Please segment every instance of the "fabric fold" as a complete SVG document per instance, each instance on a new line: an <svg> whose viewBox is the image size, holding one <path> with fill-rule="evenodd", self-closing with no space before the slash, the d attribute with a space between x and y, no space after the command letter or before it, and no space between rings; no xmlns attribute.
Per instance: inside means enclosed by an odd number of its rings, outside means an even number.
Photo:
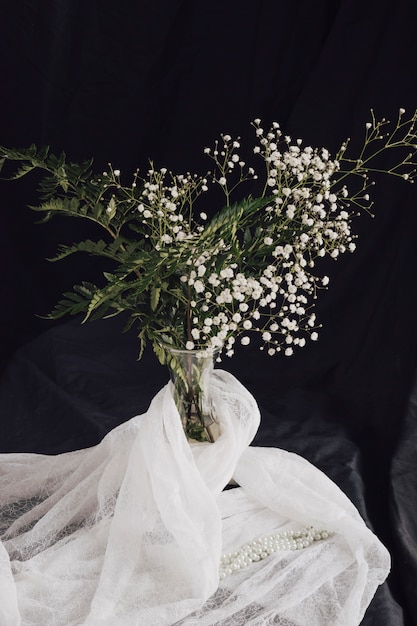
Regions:
<svg viewBox="0 0 417 626"><path fill-rule="evenodd" d="M301 457L278 449L249 447L259 425L260 415L255 399L230 373L214 370L211 390L220 424L220 436L214 444L187 444L169 383L154 398L147 412L114 429L95 447L55 456L24 454L2 455L0 483L2 534L0 566L4 584L0 589L0 622L12 626L107 626L195 624L271 624L282 618L291 624L307 623L319 626L358 625L378 585L385 579L389 570L389 554L365 524L354 506L333 482ZM220 554L239 550L245 542L279 533L291 532L305 526L329 530L329 536L299 550L282 550L243 567L219 582ZM223 491L233 476L240 487Z"/></svg>

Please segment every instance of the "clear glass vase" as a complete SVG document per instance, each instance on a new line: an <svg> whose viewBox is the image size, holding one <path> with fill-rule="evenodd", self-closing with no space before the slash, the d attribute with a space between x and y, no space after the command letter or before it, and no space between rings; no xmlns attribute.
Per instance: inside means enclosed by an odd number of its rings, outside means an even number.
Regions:
<svg viewBox="0 0 417 626"><path fill-rule="evenodd" d="M214 367L214 363L221 349L213 350L187 350L177 349L164 345L164 349L172 383L174 400L178 410L187 439L192 442L214 442L220 433L216 419L215 410L210 393L210 378Z"/></svg>

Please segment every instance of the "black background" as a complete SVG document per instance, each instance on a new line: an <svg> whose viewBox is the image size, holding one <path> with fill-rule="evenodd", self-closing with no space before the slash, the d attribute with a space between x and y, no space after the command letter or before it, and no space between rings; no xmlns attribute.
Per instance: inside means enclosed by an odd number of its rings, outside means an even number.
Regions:
<svg viewBox="0 0 417 626"><path fill-rule="evenodd" d="M201 150L223 132L250 139L250 120L279 121L285 132L310 144L336 150L347 136L360 143L372 107L378 116L394 119L400 106L410 112L417 108L416 0L298 0L125 1L22 0L1 4L0 52L2 61L0 144L10 147L48 144L54 152L64 150L73 161L94 156L98 172L110 162L127 176L151 156L157 165L181 171L205 171L209 166ZM264 419L256 443L293 449L319 466L347 492L392 553L394 570L367 613L366 624L382 625L416 624L417 543L416 413L413 395L417 345L415 304L417 268L417 186L391 179L380 184L374 191L375 219L365 215L354 225L359 234L357 252L325 267L332 281L316 309L323 326L318 344L311 344L290 358L269 359L248 347L223 364L253 391L261 406ZM95 443L115 424L142 410L166 378L150 353L137 364L135 336L120 334L122 323L117 320L80 326L78 320L57 324L36 317L47 313L64 290L80 280L97 278L101 273L93 260L81 257L53 265L45 261L62 241L69 243L88 234L83 223L55 220L43 226L35 224L36 215L25 207L34 201L35 179L0 184L1 247L1 296L0 352L3 376L0 388L1 451L58 452Z"/></svg>

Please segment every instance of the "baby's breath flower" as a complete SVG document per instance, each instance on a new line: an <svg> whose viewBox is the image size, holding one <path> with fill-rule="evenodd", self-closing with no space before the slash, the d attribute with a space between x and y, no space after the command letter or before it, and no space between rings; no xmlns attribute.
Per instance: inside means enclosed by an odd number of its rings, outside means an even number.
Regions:
<svg viewBox="0 0 417 626"><path fill-rule="evenodd" d="M194 288L197 293L202 293L205 289L204 283L202 281L198 280L194 282Z"/></svg>

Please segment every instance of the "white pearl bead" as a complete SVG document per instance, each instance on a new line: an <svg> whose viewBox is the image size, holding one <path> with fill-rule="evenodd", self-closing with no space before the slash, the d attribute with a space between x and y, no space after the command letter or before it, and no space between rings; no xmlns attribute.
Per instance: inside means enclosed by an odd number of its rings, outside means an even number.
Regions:
<svg viewBox="0 0 417 626"><path fill-rule="evenodd" d="M220 560L219 578L222 580L227 576L237 571L246 567L254 562L258 562L266 558L277 551L289 551L303 549L308 547L315 541L326 539L331 535L327 530L317 530L310 526L300 530L285 531L256 539L243 545L239 550L224 554Z"/></svg>

